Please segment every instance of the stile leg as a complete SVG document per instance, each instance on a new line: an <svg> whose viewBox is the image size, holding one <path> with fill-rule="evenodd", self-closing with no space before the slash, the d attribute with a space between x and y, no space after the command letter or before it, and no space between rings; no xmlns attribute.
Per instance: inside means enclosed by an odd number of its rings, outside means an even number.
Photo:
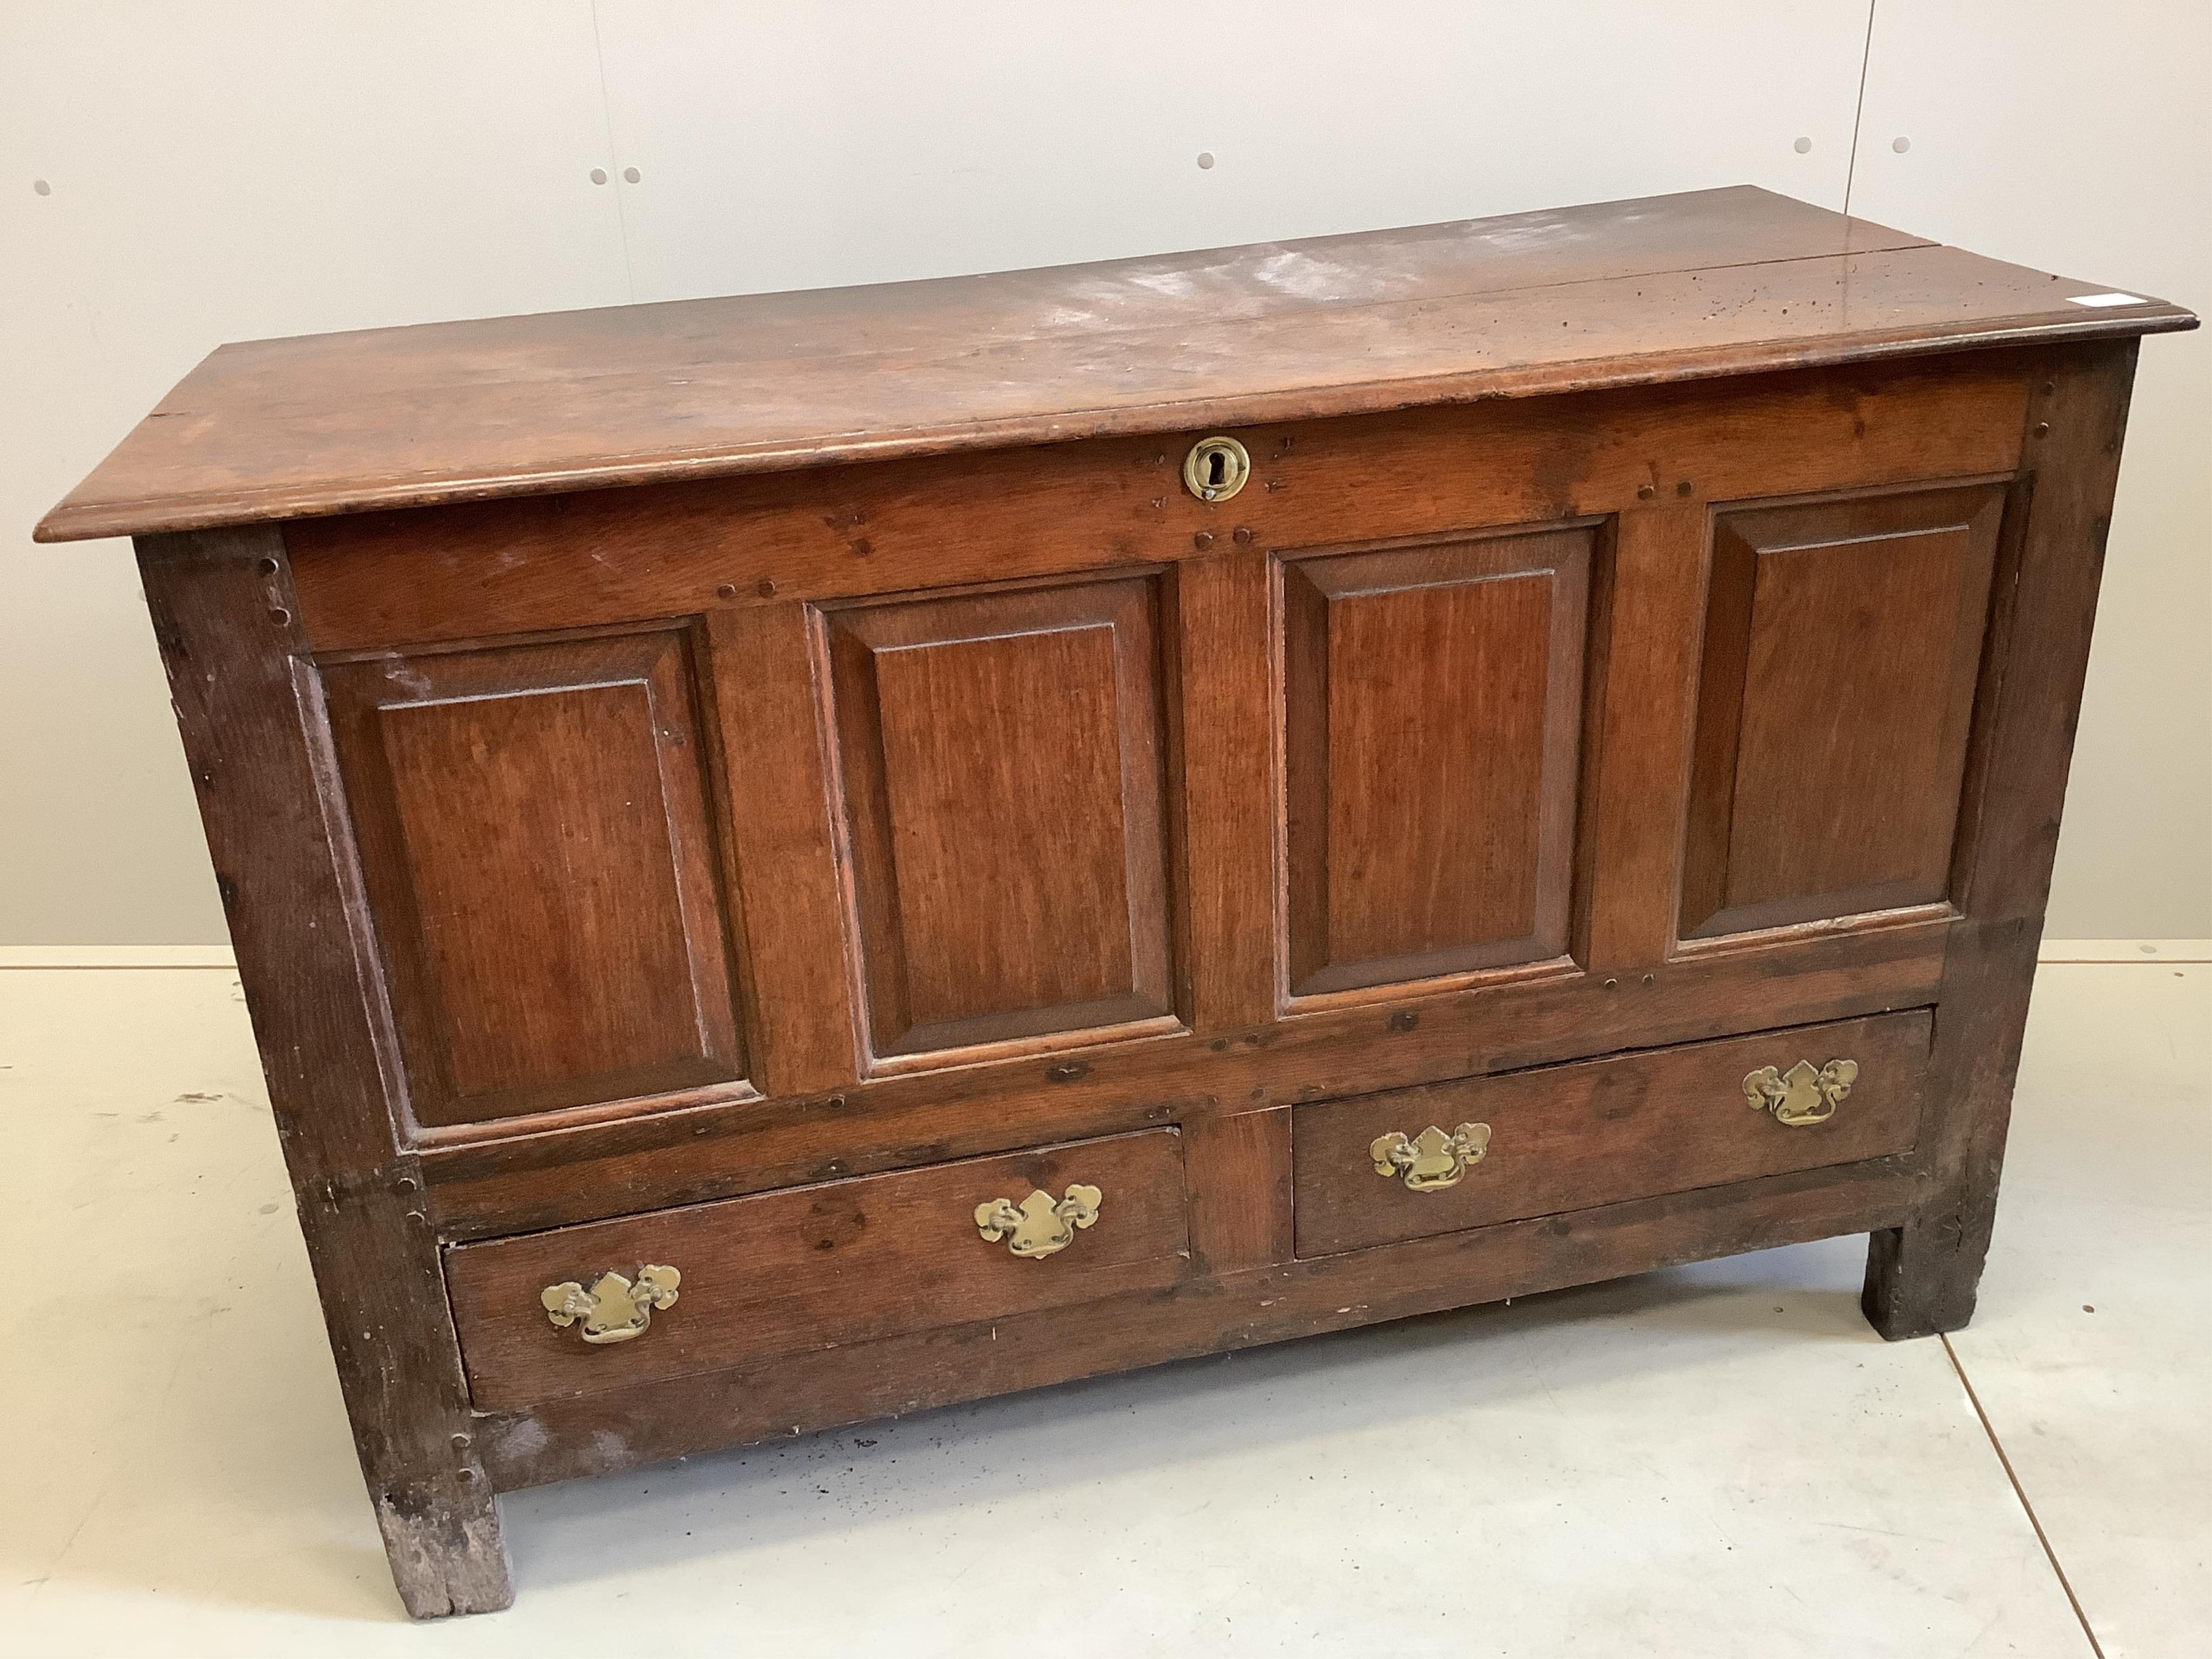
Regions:
<svg viewBox="0 0 2212 1659"><path fill-rule="evenodd" d="M1976 1244L1955 1217L1915 1220L1905 1226L1871 1234L1861 1308L1870 1324L1885 1340L1898 1340L1949 1332L1966 1327L1973 1315L1988 1241L1985 1233Z"/></svg>
<svg viewBox="0 0 2212 1659"><path fill-rule="evenodd" d="M468 1393L420 1170L386 1091L377 1046L372 933L342 811L329 799L328 726L281 532L264 527L141 538L140 569L173 696L360 1460L403 1603L417 1618L507 1607L513 1594L493 1492L477 1456Z"/></svg>
<svg viewBox="0 0 2212 1659"><path fill-rule="evenodd" d="M409 1615L419 1620L501 1610L511 1605L514 1593L495 1496L488 1491L454 1492L418 1487L375 1494L374 1507L395 1585Z"/></svg>

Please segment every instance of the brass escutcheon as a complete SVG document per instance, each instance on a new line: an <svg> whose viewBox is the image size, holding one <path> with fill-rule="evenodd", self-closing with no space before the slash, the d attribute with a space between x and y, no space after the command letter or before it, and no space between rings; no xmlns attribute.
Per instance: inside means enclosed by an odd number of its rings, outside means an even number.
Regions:
<svg viewBox="0 0 2212 1659"><path fill-rule="evenodd" d="M1186 487L1197 499L1212 503L1227 500L1237 494L1248 480L1250 471L1249 453L1237 439L1224 434L1202 438L1188 453L1181 472Z"/></svg>
<svg viewBox="0 0 2212 1659"><path fill-rule="evenodd" d="M1810 1062L1801 1060L1784 1073L1771 1066L1756 1069L1745 1077L1742 1086L1747 1103L1754 1109L1769 1111L1779 1123L1792 1127L1810 1127L1832 1117L1838 1103L1848 1096L1860 1070L1855 1060L1835 1059L1816 1070Z"/></svg>
<svg viewBox="0 0 2212 1659"><path fill-rule="evenodd" d="M1063 1198L1056 1201L1043 1190L1033 1190L1018 1206L1002 1197L976 1206L973 1218L983 1240L993 1243L1010 1237L1009 1251L1017 1257L1038 1260L1054 1254L1072 1243L1076 1230L1090 1228L1097 1219L1103 1194L1097 1186L1069 1185Z"/></svg>
<svg viewBox="0 0 2212 1659"><path fill-rule="evenodd" d="M1471 1166L1480 1162L1486 1155L1492 1132L1488 1124L1463 1122L1449 1133L1433 1124L1412 1139L1395 1130L1373 1140L1369 1150L1376 1174L1401 1179L1409 1190L1422 1192L1440 1190L1457 1184Z"/></svg>
<svg viewBox="0 0 2212 1659"><path fill-rule="evenodd" d="M630 1340L646 1331L653 1311L669 1307L677 1300L681 1274L674 1267L650 1264L640 1267L635 1281L616 1272L604 1273L587 1290L576 1280L546 1286L540 1297L551 1325L564 1328L581 1320L583 1341L593 1345L608 1345Z"/></svg>

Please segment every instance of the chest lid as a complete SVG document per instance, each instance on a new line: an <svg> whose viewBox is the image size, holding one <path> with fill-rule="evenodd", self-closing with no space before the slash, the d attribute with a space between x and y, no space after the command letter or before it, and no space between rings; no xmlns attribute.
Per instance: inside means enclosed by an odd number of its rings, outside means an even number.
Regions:
<svg viewBox="0 0 2212 1659"><path fill-rule="evenodd" d="M209 356L35 531L42 542L163 532L1146 432L1244 424L1857 361L1973 346L2141 334L2194 326L2186 310L1994 261L1751 187L1736 187L1457 222L1030 270L384 329L225 345Z"/></svg>

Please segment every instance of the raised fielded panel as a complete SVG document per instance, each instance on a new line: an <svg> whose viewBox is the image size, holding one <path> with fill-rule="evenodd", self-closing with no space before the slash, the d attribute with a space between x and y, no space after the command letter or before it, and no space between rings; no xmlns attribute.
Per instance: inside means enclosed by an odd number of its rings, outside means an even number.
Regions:
<svg viewBox="0 0 2212 1659"><path fill-rule="evenodd" d="M1715 518L1679 930L1686 940L1945 900L2005 494L2002 485L1983 484L1718 513Z"/></svg>
<svg viewBox="0 0 2212 1659"><path fill-rule="evenodd" d="M664 629L331 664L324 675L334 742L368 897L413 1117L432 1128L736 1081L744 1076L726 915L689 640L682 629Z"/></svg>
<svg viewBox="0 0 2212 1659"><path fill-rule="evenodd" d="M878 1057L907 1056L1056 1034L1175 1024L1166 804L1166 703L1157 579L1139 576L836 609L821 613L869 1045Z"/></svg>
<svg viewBox="0 0 2212 1659"><path fill-rule="evenodd" d="M1285 813L1285 894L1290 994L1307 996L1555 958L1566 951L1589 595L1597 527L1583 525L1285 560L1281 576Z"/></svg>

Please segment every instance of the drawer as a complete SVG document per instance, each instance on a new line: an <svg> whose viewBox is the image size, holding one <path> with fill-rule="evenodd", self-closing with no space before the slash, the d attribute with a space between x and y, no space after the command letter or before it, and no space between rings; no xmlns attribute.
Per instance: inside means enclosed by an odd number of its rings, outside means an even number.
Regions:
<svg viewBox="0 0 2212 1659"><path fill-rule="evenodd" d="M1296 1251L1301 1258L1325 1255L1467 1228L1902 1152L1915 1144L1932 1027L1931 1016L1919 1011L1382 1093L1296 1108L1292 1124Z"/></svg>
<svg viewBox="0 0 2212 1659"><path fill-rule="evenodd" d="M767 1356L841 1346L1168 1285L1189 1271L1181 1135L1172 1127L770 1193L451 1249L447 1258L448 1287L474 1404L485 1410L742 1364ZM1005 1214L997 1240L984 1237L977 1209L1001 1200L1027 1212ZM647 1267L676 1270L673 1299L654 1307Z"/></svg>

